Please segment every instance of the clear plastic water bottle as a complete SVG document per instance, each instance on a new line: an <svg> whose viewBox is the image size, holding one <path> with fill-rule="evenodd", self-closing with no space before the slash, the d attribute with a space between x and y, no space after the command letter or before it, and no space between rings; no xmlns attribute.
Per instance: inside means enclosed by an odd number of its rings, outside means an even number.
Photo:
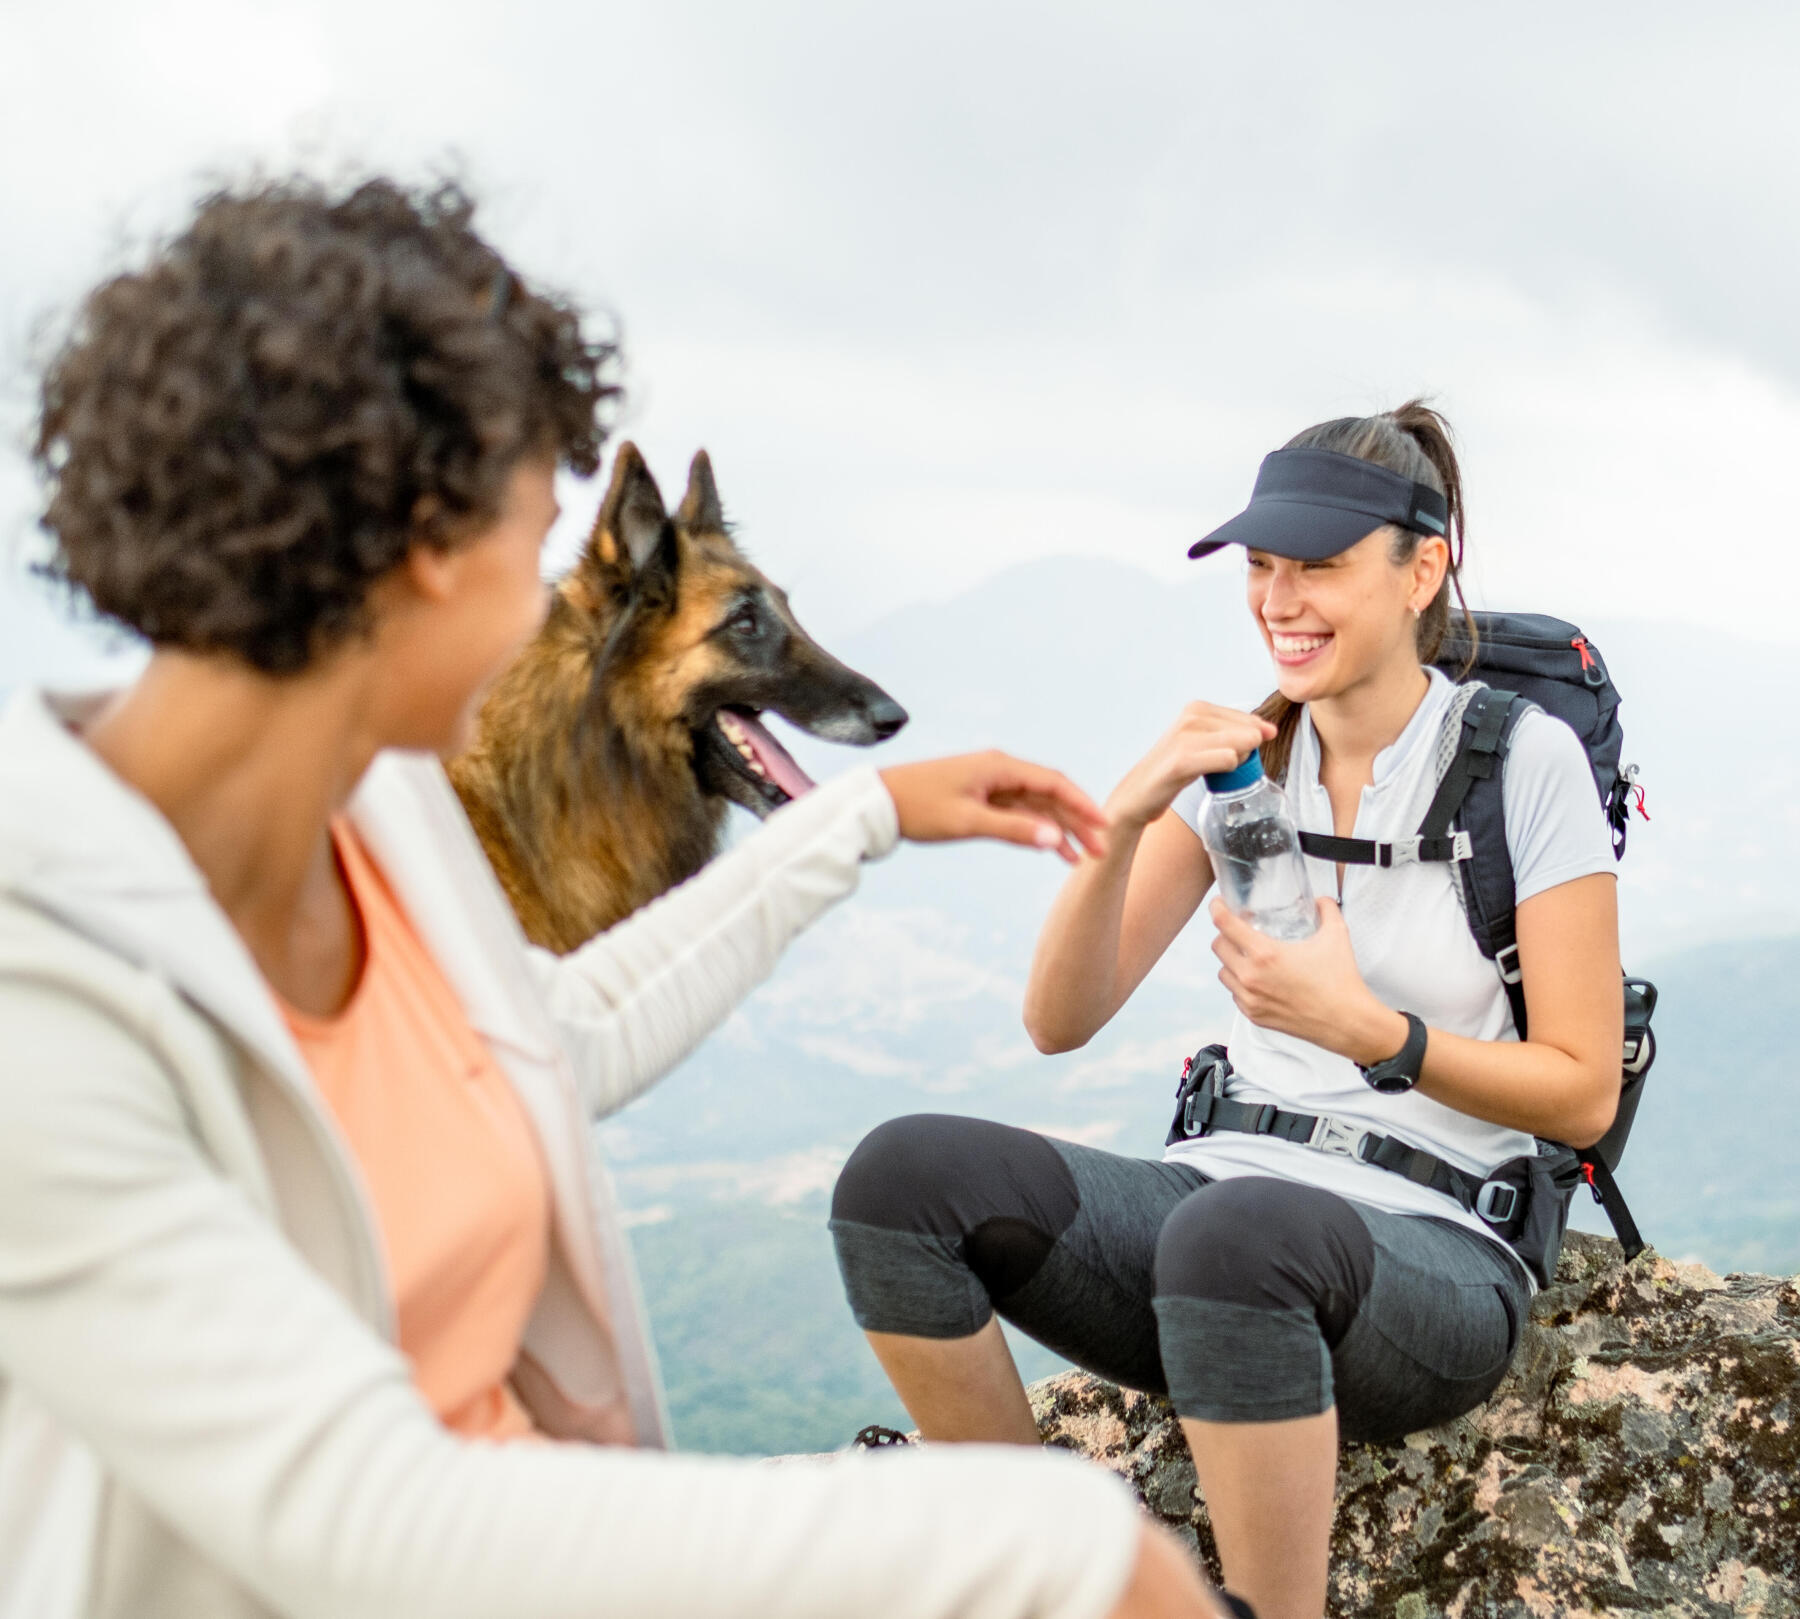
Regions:
<svg viewBox="0 0 1800 1619"><path fill-rule="evenodd" d="M1266 778L1256 752L1233 771L1206 775L1209 794L1200 830L1211 859L1221 896L1229 909L1269 936L1281 940L1302 940L1317 931L1317 911L1297 833L1281 787Z"/></svg>

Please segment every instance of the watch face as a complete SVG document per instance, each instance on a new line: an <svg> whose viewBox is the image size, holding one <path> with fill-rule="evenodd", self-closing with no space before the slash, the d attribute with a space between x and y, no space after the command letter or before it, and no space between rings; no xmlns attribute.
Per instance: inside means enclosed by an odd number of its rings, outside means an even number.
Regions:
<svg viewBox="0 0 1800 1619"><path fill-rule="evenodd" d="M1370 1083L1375 1090L1383 1094L1401 1094L1411 1090L1416 1081L1411 1077L1401 1073L1370 1075Z"/></svg>

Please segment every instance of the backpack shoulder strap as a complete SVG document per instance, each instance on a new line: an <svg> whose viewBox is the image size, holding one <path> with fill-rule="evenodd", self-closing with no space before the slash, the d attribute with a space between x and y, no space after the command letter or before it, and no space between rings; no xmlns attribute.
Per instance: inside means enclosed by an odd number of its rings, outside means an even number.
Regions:
<svg viewBox="0 0 1800 1619"><path fill-rule="evenodd" d="M1471 857L1456 864L1470 930L1483 955L1494 961L1503 981L1520 1039L1526 1038L1526 1016L1515 928L1514 874L1506 836L1503 788L1504 763L1518 721L1533 705L1515 693L1482 686L1466 705L1456 750L1418 832L1421 839L1443 837L1454 827L1468 837Z"/></svg>

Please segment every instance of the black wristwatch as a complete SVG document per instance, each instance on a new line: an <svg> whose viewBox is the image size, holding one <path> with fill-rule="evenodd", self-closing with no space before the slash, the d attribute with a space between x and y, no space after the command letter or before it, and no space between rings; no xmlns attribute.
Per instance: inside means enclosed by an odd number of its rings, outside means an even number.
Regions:
<svg viewBox="0 0 1800 1619"><path fill-rule="evenodd" d="M1400 1051L1393 1057L1369 1066L1358 1065L1367 1083L1379 1093L1392 1095L1408 1092L1417 1084L1427 1046L1427 1028L1419 1017L1409 1012L1402 1012L1408 1023L1408 1035Z"/></svg>

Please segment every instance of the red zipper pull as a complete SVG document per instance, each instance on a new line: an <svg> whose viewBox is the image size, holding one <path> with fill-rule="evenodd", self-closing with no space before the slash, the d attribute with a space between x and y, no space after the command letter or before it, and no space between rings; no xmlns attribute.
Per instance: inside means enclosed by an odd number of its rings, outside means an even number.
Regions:
<svg viewBox="0 0 1800 1619"><path fill-rule="evenodd" d="M1639 771L1637 764L1626 765L1622 773L1622 781L1628 793L1634 797L1637 811L1647 823L1651 818L1647 808L1645 788L1637 782ZM1625 812L1628 819L1629 810Z"/></svg>
<svg viewBox="0 0 1800 1619"><path fill-rule="evenodd" d="M1570 645L1580 655L1583 680L1589 687L1597 690L1605 685L1605 673L1584 637L1578 636L1571 640Z"/></svg>

